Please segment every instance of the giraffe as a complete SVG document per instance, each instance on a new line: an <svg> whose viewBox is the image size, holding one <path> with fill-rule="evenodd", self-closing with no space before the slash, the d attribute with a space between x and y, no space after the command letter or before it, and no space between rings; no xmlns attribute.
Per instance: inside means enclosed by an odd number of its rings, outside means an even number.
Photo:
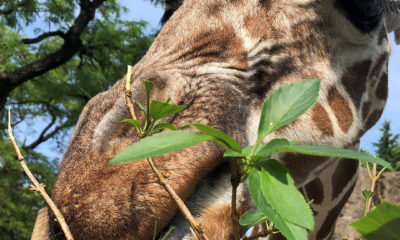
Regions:
<svg viewBox="0 0 400 240"><path fill-rule="evenodd" d="M396 1L358 0L187 0L183 1L169 1L163 19L166 23L143 59L134 66L132 74L133 99L144 104L144 79L154 82L155 88L151 98L163 101L172 97L172 103L188 105L184 111L165 120L179 126L186 121L208 124L221 130L232 136L243 146L255 143L262 103L269 93L281 86L308 78L321 78L321 89L316 104L299 119L268 136L263 142L282 137L308 144L328 145L347 148L358 149L360 137L376 123L382 113L388 93L388 81L387 65L390 47L387 33L400 28L397 13L400 4ZM60 165L58 178L53 190L52 197L66 219L76 239L151 239L154 231L154 221L158 222L157 233L171 225L178 227L167 239L194 239L193 234L167 193L160 185L146 162L142 161L106 167L107 162L120 151L138 139L133 128L119 121L130 117L124 105L124 77L110 89L94 97L83 110ZM194 147L155 158L156 163L177 193L183 198L195 217L204 227L204 233L208 239L232 239L232 229L230 217L230 204L229 159L222 159L223 149L209 141ZM354 160L313 157L296 154L285 154L276 156L289 170L297 186L307 200L313 200L312 207L315 220L315 230L309 233L309 239L330 239L336 219L352 191L357 177L359 162ZM245 182L238 189L238 213L254 208ZM56 236L59 229L51 225L51 230ZM142 123L145 118L135 109ZM282 239L280 235L273 235L270 239ZM253 232L259 231L263 227L258 225Z"/></svg>

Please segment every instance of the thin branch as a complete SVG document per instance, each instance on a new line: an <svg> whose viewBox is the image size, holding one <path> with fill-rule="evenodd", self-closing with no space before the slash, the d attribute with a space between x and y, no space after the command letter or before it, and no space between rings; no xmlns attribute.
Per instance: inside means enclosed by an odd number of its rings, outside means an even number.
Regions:
<svg viewBox="0 0 400 240"><path fill-rule="evenodd" d="M148 158L147 161L152 169L156 175L160 183L168 193L178 207L180 211L189 223L194 232L196 236L199 240L207 240L205 239L201 224L196 221L183 201L168 183L168 182L156 166L152 158ZM131 74L132 66L128 65L128 69L126 77L125 96L126 107L127 107L129 112L132 119L137 120L136 113L135 115L134 108L133 103L135 103L131 99L131 91L130 87L131 81ZM139 131L137 131L139 137L141 137ZM149 105L148 106L149 109Z"/></svg>
<svg viewBox="0 0 400 240"><path fill-rule="evenodd" d="M164 187L174 201L177 205L180 211L189 223L194 232L196 236L199 240L205 240L205 239L201 224L196 221L185 204L168 183L167 181L162 174L158 169L155 164L152 158L148 158L147 160L152 169L157 176L160 184Z"/></svg>
<svg viewBox="0 0 400 240"><path fill-rule="evenodd" d="M371 176L371 184L370 191L373 192L374 192L377 178L377 166L378 165L374 164L373 165ZM368 204L367 211L369 212L371 208L372 202L372 197L371 197L368 202Z"/></svg>
<svg viewBox="0 0 400 240"><path fill-rule="evenodd" d="M22 39L22 42L25 44L32 44L37 43L41 41L46 38L54 36L58 36L64 39L67 37L65 33L59 30L60 31L54 31L43 33L40 35L36 37L31 39L27 38Z"/></svg>
<svg viewBox="0 0 400 240"><path fill-rule="evenodd" d="M16 139L13 135L11 125L10 109L9 111L8 118L8 129L9 139L11 142L17 155L19 161L25 173L33 184L32 186L31 184L30 190L33 191L38 192L44 199L51 209L55 215L65 235L67 240L73 240L73 237L66 223L64 218L59 210L51 199L48 195L45 190L45 186L37 181L37 180L31 172L27 166L24 158L17 144Z"/></svg>
<svg viewBox="0 0 400 240"><path fill-rule="evenodd" d="M56 118L53 118L52 120L41 133L39 137L33 142L29 145L28 146L24 146L23 149L27 151L35 148L42 143L46 141L58 133L58 132L66 127L66 122L63 123L58 126L53 130L47 134L46 133L51 127L52 126L55 124Z"/></svg>

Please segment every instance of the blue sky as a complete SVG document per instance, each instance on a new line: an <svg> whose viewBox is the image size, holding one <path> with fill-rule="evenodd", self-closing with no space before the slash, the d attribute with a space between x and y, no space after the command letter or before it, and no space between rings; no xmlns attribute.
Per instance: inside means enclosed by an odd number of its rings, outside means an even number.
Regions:
<svg viewBox="0 0 400 240"><path fill-rule="evenodd" d="M384 112L380 120L372 129L367 132L361 140L361 147L373 153L375 149L371 142L377 142L381 134L378 129L384 120L389 120L392 124L393 133L400 133L400 78L400 46L392 45L392 52L389 65L389 98ZM161 6L155 6L147 1L139 0L140 1L124 0L119 0L120 3L128 8L130 11L122 15L122 18L129 20L145 20L150 23L147 31L152 31L150 30L160 28L159 21L162 15L163 11ZM54 150L55 142L51 140L50 141L39 146L38 150L52 157L61 157L61 153ZM32 128L40 129L43 127L41 123L36 126ZM29 143L29 139L35 139L35 134L33 134L27 138ZM21 126L19 133L20 133L22 137L24 132ZM393 36L390 37L393 41Z"/></svg>

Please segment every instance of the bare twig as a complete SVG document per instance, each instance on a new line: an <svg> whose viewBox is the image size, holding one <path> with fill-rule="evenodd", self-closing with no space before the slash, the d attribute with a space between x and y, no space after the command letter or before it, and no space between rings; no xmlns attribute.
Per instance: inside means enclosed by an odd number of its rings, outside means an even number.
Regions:
<svg viewBox="0 0 400 240"><path fill-rule="evenodd" d="M46 38L56 36L58 36L64 39L66 38L66 34L63 32L59 30L58 31L54 31L42 33L42 34L36 37L31 39L27 38L22 39L22 42L25 44L32 44L37 43L41 41Z"/></svg>
<svg viewBox="0 0 400 240"><path fill-rule="evenodd" d="M377 175L377 165L375 164L373 164L372 172L370 176L371 176L371 184L370 191L373 192L374 192L375 187L376 183ZM372 197L371 197L368 202L368 204L367 211L369 212L371 208L372 202Z"/></svg>
<svg viewBox="0 0 400 240"><path fill-rule="evenodd" d="M191 227L195 233L198 239L202 240L205 239L201 225L201 224L196 221L182 200L176 193L168 183L167 181L162 174L158 169L155 164L152 158L148 158L147 160L152 169L157 176L160 183L166 190L177 205L180 211L189 223Z"/></svg>
<svg viewBox="0 0 400 240"><path fill-rule="evenodd" d="M159 180L160 185L162 185L174 201L180 211L189 223L194 232L196 236L199 240L207 240L204 236L201 224L196 221L182 200L168 183L168 182L159 170L155 164L152 158L148 158L147 161ZM134 111L134 100L131 100L131 91L130 87L131 79L131 72L132 66L128 66L128 70L126 79L125 96L126 107L128 108L130 115L132 119L137 120L136 115ZM140 138L141 136L138 130L137 131Z"/></svg>
<svg viewBox="0 0 400 240"><path fill-rule="evenodd" d="M20 150L17 144L16 139L13 135L11 125L10 109L9 111L8 118L8 129L9 139L11 142L14 148L17 155L19 161L25 173L33 184L32 186L31 184L30 190L37 192L42 196L51 209L55 215L65 235L67 240L73 240L73 237L66 223L64 218L59 210L51 199L48 195L45 190L45 186L42 184L40 184L31 172L27 166L24 158L20 151Z"/></svg>

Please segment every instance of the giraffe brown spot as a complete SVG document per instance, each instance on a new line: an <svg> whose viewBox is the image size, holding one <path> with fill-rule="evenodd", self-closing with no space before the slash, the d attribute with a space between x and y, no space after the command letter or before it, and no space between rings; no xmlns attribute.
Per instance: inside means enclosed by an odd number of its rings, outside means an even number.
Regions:
<svg viewBox="0 0 400 240"><path fill-rule="evenodd" d="M274 234L270 235L271 236L267 239L274 240L286 240L286 238L280 233L276 233L278 234Z"/></svg>
<svg viewBox="0 0 400 240"><path fill-rule="evenodd" d="M376 124L376 123L379 119L382 114L383 110L384 109L375 109L369 116L367 120L364 125L364 127L365 131L369 129Z"/></svg>
<svg viewBox="0 0 400 240"><path fill-rule="evenodd" d="M367 117L370 109L371 103L372 102L364 102L362 108L362 119L363 121L366 120Z"/></svg>
<svg viewBox="0 0 400 240"><path fill-rule="evenodd" d="M355 184L356 183L354 183L341 200L334 208L329 211L328 215L323 224L319 230L317 234L317 239L323 239L327 237L332 231L334 227L334 225L341 211L351 194L354 188Z"/></svg>
<svg viewBox="0 0 400 240"><path fill-rule="evenodd" d="M349 95L353 100L356 107L357 108L359 108L362 95L365 92L366 88L366 82L369 70L371 66L371 60L367 60L359 63L357 63L347 69L344 73L342 77L341 81Z"/></svg>
<svg viewBox="0 0 400 240"><path fill-rule="evenodd" d="M323 202L324 196L323 186L321 180L318 178L315 179L306 185L305 185L304 189L307 196L309 200L313 200L314 205L315 204L319 204Z"/></svg>
<svg viewBox="0 0 400 240"><path fill-rule="evenodd" d="M338 197L348 183L354 176L357 172L357 171L359 164L358 160L350 159L341 159L340 162L335 170L334 174L332 176L332 183L334 183L332 187L332 193L331 200L332 200Z"/></svg>
<svg viewBox="0 0 400 240"><path fill-rule="evenodd" d="M387 66L387 63L389 55L387 52L385 52L378 58L371 72L371 79L375 80L376 79L377 79L380 74L384 69L385 66Z"/></svg>
<svg viewBox="0 0 400 240"><path fill-rule="evenodd" d="M320 131L324 134L329 136L333 136L333 128L332 123L329 117L327 112L322 106L320 103L316 103L313 108L312 111L312 119L315 124Z"/></svg>
<svg viewBox="0 0 400 240"><path fill-rule="evenodd" d="M269 27L271 27L266 24L268 22L267 19L268 18L266 10L261 8L252 14L248 15L244 18L244 26L247 31L251 37L256 38L270 35L270 31Z"/></svg>
<svg viewBox="0 0 400 240"><path fill-rule="evenodd" d="M353 122L353 115L349 106L349 104L339 92L335 87L332 87L329 92L328 95L328 100L329 104L333 111L337 119L339 126L342 130L342 131L346 133L349 129L351 126Z"/></svg>
<svg viewBox="0 0 400 240"><path fill-rule="evenodd" d="M292 176L296 183L300 183L304 182L310 173L316 168L327 161L329 159L326 157L320 157L300 154L292 153L287 153L282 156L281 160L289 170L292 175ZM303 166L300 169L299 166Z"/></svg>
<svg viewBox="0 0 400 240"><path fill-rule="evenodd" d="M378 98L384 100L386 100L388 96L388 75L386 71L384 72L383 72L376 89L375 93Z"/></svg>

